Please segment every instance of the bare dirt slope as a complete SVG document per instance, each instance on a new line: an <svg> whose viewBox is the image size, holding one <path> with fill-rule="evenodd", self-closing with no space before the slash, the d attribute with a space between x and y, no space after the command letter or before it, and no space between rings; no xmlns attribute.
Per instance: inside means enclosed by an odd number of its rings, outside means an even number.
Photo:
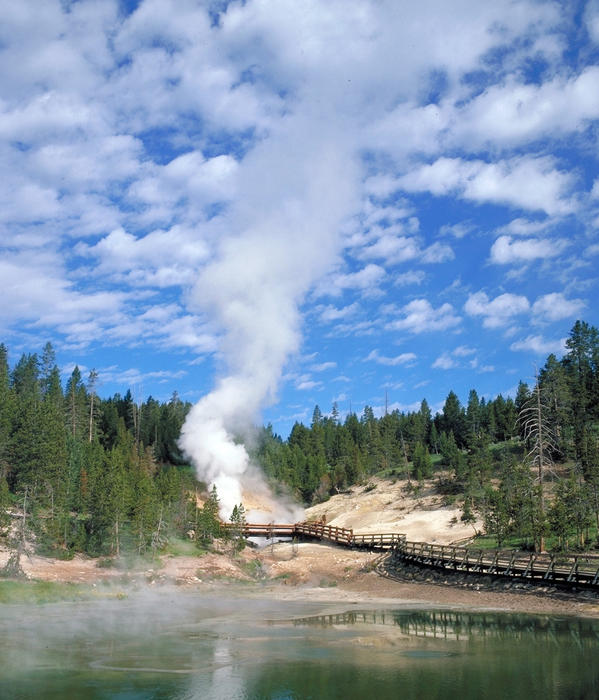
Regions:
<svg viewBox="0 0 599 700"><path fill-rule="evenodd" d="M327 524L353 529L357 533L363 534L387 532L405 534L408 540L430 542L444 544L459 542L472 537L476 530L482 530L482 523L478 521L472 524L462 523L460 509L454 506L443 506L443 497L436 493L432 485L426 484L418 495L409 494L404 481L394 482L373 478L366 485L354 487L346 492L333 496L330 500L307 509L306 518L318 520L325 516Z"/></svg>

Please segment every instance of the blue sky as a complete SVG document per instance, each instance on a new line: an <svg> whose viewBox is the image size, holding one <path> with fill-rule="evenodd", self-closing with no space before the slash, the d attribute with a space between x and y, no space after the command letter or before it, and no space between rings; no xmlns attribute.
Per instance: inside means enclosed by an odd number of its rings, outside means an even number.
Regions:
<svg viewBox="0 0 599 700"><path fill-rule="evenodd" d="M471 387L488 397L513 394L519 379L529 379L551 351L561 355L565 338L577 317L599 326L597 264L599 260L599 1L425 0L418 3L389 0L250 0L243 2L144 0L140 2L21 0L0 9L0 331L12 362L52 341L60 367L99 371L102 395L130 389L140 400L150 394L164 401L175 391L193 403L215 389L225 425L270 422L285 438L295 420L309 421L316 402L326 414L336 400L342 414L369 404L380 414L387 394L390 409L414 410L425 396L436 410L452 388L464 402Z"/></svg>

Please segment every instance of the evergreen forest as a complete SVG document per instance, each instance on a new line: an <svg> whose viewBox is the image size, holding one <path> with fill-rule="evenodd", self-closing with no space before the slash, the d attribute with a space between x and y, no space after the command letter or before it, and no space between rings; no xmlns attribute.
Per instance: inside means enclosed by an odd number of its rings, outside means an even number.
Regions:
<svg viewBox="0 0 599 700"><path fill-rule="evenodd" d="M599 520L599 330L578 320L570 332L562 359L550 354L531 385L520 381L515 398L499 396L487 401L472 388L464 405L453 391L447 396L441 412L433 416L426 399L415 412L390 411L378 418L367 405L360 416L351 412L342 420L336 404L327 415L316 405L309 427L296 422L287 440L273 433L271 426L260 428L248 449L276 490L290 491L300 501L309 505L376 476L405 482L406 491L417 495L425 483L432 484L447 504L458 504L464 523L483 519L485 535L478 539L489 546L563 550L590 549L598 546ZM27 540L42 554L65 558L82 551L94 556L117 556L124 552L149 553L161 550L174 537L191 537L203 548L222 535L218 515L218 494L199 483L176 443L190 405L174 394L167 403L151 398L136 403L130 391L103 399L96 393L98 374L93 370L84 378L76 366L63 387L52 346L48 343L41 354L23 354L11 368L6 347L0 344L0 535L19 555ZM244 517L242 504L232 515L234 524Z"/></svg>

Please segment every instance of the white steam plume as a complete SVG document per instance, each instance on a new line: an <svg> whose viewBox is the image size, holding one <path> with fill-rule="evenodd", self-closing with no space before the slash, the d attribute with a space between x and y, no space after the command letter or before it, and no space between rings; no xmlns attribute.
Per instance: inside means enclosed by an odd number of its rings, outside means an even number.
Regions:
<svg viewBox="0 0 599 700"><path fill-rule="evenodd" d="M311 287L337 259L340 246L340 225L356 203L352 158L338 134L315 133L311 121L289 119L284 131L262 142L242 162L237 203L227 222L233 232L222 241L216 258L202 273L192 293L192 303L209 315L223 331L222 348L227 372L217 382L215 388L192 408L182 429L180 445L193 461L200 478L216 486L221 502L221 516L228 518L234 505L243 501L241 492L258 476L243 445L234 443L234 436L242 435L258 420L260 408L274 402L285 362L299 347L301 336L299 306ZM274 509L273 519L295 517L299 514Z"/></svg>

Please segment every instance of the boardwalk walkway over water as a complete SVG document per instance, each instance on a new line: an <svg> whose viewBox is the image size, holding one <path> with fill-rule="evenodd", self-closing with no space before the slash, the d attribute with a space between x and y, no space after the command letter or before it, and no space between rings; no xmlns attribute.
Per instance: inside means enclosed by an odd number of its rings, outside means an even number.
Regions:
<svg viewBox="0 0 599 700"><path fill-rule="evenodd" d="M352 530L316 522L304 522L292 524L245 524L240 532L245 537L284 538L321 541L357 549L388 552L386 568L400 567L403 561L442 570L516 579L526 582L564 585L572 587L582 587L599 591L599 554L579 554L567 555L543 553L530 553L517 550L508 551L482 550L464 547L408 541L405 535L396 533L356 534ZM227 524L226 529L233 530L234 526Z"/></svg>

